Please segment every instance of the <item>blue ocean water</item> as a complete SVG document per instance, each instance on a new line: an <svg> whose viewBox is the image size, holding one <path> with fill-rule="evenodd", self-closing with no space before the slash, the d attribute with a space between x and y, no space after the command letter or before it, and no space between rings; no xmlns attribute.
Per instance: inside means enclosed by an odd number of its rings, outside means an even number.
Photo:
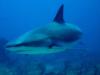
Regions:
<svg viewBox="0 0 100 75"><path fill-rule="evenodd" d="M64 62L69 64L66 65L69 66L71 65L71 67L67 67L68 71L69 72L70 68L74 66L76 68L75 66L80 66L79 63L87 69L87 65L91 67L88 69L92 71L90 74L86 74L89 75L93 75L93 72L95 68L92 66L100 64L100 45L99 47L100 41L100 32L99 34L100 30L100 1L98 0L56 0L0 0L0 38L1 36L0 45L0 62L2 66L2 64L8 68L14 68L21 66L22 69L30 64L33 66L37 64L33 61L39 61L37 62L42 63L42 66L47 65L45 64L55 66L57 67L55 68L59 68L59 72L63 67L63 64L65 68L65 66ZM46 25L48 23L52 22L52 21L55 16L58 9L63 3L64 5L64 18L66 22L74 24L80 27L83 32L83 37L81 38L82 44L75 45L80 49L74 49L70 51L54 54L42 55L38 56L26 55L22 55L8 52L5 48L4 45L5 45L7 41L14 39L15 39L24 33L28 31L36 28L42 26ZM22 71L26 73L20 74L15 74L18 75L44 75L42 74L28 74L24 71ZM58 75L53 73L54 68L49 74L45 74L48 75ZM100 67L99 68L99 73L94 75L100 75ZM0 72L1 73L2 73L2 67L1 65ZM16 73L21 73L20 70L16 69L19 71ZM0 74L1 75L9 75L11 74ZM59 75L67 75L67 74L61 74L59 73ZM74 72L73 75L77 75ZM84 73L86 75L85 73L87 71L84 71ZM68 75L72 75L72 74L68 73L69 74ZM39 65L39 69L41 68ZM79 74L79 75L83 75L83 74ZM36 70L38 70L37 67ZM51 70L51 68L49 65L50 68ZM43 66L42 68L43 71ZM58 73L58 69L57 70Z"/></svg>

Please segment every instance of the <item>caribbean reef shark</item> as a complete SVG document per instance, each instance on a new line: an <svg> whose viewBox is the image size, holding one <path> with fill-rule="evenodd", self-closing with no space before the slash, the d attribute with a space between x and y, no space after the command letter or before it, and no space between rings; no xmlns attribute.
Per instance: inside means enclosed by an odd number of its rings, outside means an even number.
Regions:
<svg viewBox="0 0 100 75"><path fill-rule="evenodd" d="M82 32L79 27L73 24L67 23L65 21L63 16L64 10L64 5L60 5L62 6L59 8L57 13L52 22L46 25L35 30L30 30L32 31L27 32L23 35L17 39L7 43L6 48L10 51L11 51L22 54L46 54L59 52L67 50L68 48L72 46L73 43L77 42L80 38L82 34Z"/></svg>

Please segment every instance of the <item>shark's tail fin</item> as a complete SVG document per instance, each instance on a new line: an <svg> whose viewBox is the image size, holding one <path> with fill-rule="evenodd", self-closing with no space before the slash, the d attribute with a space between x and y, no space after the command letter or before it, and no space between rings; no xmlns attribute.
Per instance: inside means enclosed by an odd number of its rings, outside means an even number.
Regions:
<svg viewBox="0 0 100 75"><path fill-rule="evenodd" d="M62 4L57 13L54 19L54 22L61 23L61 24L65 22L63 16L64 9L64 5Z"/></svg>

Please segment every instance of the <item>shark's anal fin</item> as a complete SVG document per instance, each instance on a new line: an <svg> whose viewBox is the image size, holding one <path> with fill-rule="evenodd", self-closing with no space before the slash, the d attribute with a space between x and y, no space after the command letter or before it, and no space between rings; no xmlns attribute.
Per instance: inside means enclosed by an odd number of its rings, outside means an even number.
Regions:
<svg viewBox="0 0 100 75"><path fill-rule="evenodd" d="M53 21L61 24L64 23L65 23L63 15L64 8L64 4L63 6L62 4L58 11Z"/></svg>

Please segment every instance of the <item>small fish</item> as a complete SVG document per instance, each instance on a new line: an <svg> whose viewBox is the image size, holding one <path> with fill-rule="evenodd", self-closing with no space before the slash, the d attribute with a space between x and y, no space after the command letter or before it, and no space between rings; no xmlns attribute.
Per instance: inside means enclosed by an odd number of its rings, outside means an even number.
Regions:
<svg viewBox="0 0 100 75"><path fill-rule="evenodd" d="M72 46L72 44L77 42L80 38L82 34L82 30L81 32L80 28L73 24L67 23L65 21L63 15L64 5L61 5L61 6L58 11L57 14L52 22L42 27L35 30L32 30L26 33L17 39L13 41L9 42L6 44L6 48L10 51L11 51L22 54L44 54L53 53L60 52L66 50L70 47Z"/></svg>

